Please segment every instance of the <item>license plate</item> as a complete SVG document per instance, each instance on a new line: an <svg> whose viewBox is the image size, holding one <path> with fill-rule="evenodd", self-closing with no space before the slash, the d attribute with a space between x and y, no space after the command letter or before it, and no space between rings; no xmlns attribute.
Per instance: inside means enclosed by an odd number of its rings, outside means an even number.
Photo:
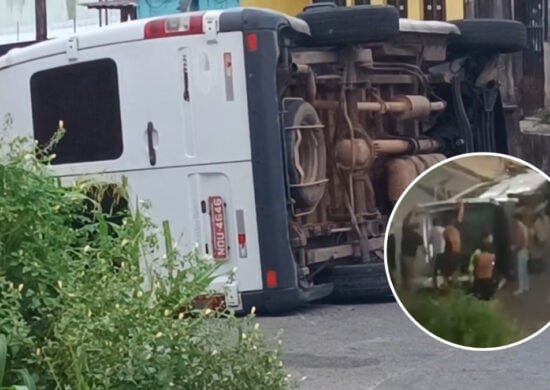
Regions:
<svg viewBox="0 0 550 390"><path fill-rule="evenodd" d="M212 250L212 255L214 259L219 260L227 259L228 255L225 222L225 216L224 203L222 197L218 196L209 197L209 204L211 224L212 242L213 247Z"/></svg>

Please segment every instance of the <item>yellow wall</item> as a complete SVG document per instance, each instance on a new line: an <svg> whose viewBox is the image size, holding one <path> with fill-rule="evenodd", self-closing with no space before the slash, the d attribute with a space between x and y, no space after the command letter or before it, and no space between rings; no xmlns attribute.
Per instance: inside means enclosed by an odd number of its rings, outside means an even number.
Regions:
<svg viewBox="0 0 550 390"><path fill-rule="evenodd" d="M274 9L290 15L295 15L301 12L304 7L312 2L309 0L241 0L241 6L258 7ZM464 0L446 0L446 20L463 19L464 17ZM423 20L424 0L408 0L408 17L413 19ZM387 0L371 0L371 4L376 5L382 5L387 4ZM346 0L346 5L353 5L354 1L352 0Z"/></svg>
<svg viewBox="0 0 550 390"><path fill-rule="evenodd" d="M241 0L240 4L244 7L257 7L273 9L284 13L290 15L296 15L302 11L305 6L312 2L309 0Z"/></svg>
<svg viewBox="0 0 550 390"><path fill-rule="evenodd" d="M421 0L408 0L408 18L413 19L422 20L423 18L423 1Z"/></svg>
<svg viewBox="0 0 550 390"><path fill-rule="evenodd" d="M464 19L464 1L462 0L446 0L446 20Z"/></svg>

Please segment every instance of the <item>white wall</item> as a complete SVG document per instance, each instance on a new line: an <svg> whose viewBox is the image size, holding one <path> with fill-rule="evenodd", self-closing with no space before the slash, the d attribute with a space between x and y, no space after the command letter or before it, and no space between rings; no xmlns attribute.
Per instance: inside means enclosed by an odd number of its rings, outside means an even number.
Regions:
<svg viewBox="0 0 550 390"><path fill-rule="evenodd" d="M0 44L22 41L29 41L35 39L35 14L34 10L35 4L35 0L0 0ZM48 36L50 38L68 36L72 35L75 30L75 22L76 20L76 31L80 32L99 28L98 10L89 10L85 7L76 5L75 21L71 17L68 11L68 5L83 2L80 0L47 0ZM114 23L119 21L120 17L119 11L109 11L109 24Z"/></svg>

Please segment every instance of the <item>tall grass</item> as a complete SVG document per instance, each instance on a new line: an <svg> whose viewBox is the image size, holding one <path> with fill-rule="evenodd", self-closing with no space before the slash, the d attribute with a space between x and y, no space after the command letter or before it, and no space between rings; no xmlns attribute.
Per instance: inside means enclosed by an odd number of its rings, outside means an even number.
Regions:
<svg viewBox="0 0 550 390"><path fill-rule="evenodd" d="M511 344L522 339L524 335L514 320L507 315L497 301L481 301L472 296L457 290L445 295L436 296L421 292L405 294L400 295L401 300L407 310L418 323L433 334L445 340L455 344L470 347L482 348L499 347Z"/></svg>

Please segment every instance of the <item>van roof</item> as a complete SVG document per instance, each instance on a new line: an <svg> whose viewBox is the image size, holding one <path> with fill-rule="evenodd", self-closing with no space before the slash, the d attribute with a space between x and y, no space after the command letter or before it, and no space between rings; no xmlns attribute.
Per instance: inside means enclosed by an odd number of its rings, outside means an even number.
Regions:
<svg viewBox="0 0 550 390"><path fill-rule="evenodd" d="M111 25L91 31L76 34L71 37L77 37L78 43L78 48L81 49L111 44L140 40L144 38L144 26L151 19L143 19L123 23ZM14 65L42 58L65 53L67 49L67 42L69 38L56 38L27 46L11 50L3 56L0 57L0 69L6 68Z"/></svg>
<svg viewBox="0 0 550 390"><path fill-rule="evenodd" d="M447 200L430 202L419 205L419 207L428 210L440 210L452 207L456 207L457 202L460 198L466 204L486 204L490 203L494 204L503 203L518 203L518 199L514 197L509 197L509 195L530 195L541 189L544 185L548 183L547 178L537 172L527 172L474 186L467 190Z"/></svg>
<svg viewBox="0 0 550 390"><path fill-rule="evenodd" d="M22 63L46 57L62 54L66 52L69 39L76 38L79 50L95 47L135 41L144 39L144 30L147 23L154 20L159 20L176 17L182 17L183 13L135 20L122 23L106 26L93 31L78 33L69 38L60 38L48 40L24 47L13 49L0 58L0 70L9 67ZM286 27L296 34L305 35L310 35L309 27L305 21L279 12L266 9L248 7L223 10L190 12L184 14L193 15L215 16L219 18L217 26L219 32L224 32L254 29L278 29Z"/></svg>

